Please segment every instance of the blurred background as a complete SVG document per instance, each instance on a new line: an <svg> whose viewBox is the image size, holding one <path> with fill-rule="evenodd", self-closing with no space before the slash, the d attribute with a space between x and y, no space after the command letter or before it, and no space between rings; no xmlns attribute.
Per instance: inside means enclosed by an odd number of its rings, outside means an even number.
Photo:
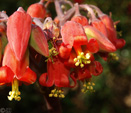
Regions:
<svg viewBox="0 0 131 113"><path fill-rule="evenodd" d="M114 21L120 20L120 22L117 26L117 30L118 32L122 32L122 36L120 38L126 39L126 43L125 47L117 51L117 55L119 56L119 60L108 63L99 58L99 60L102 64L104 68L104 70L102 74L97 77L93 77L93 81L94 81L96 85L94 86L95 92L96 93L92 93L88 92L84 94L80 91L80 86L74 89L65 90L66 96L64 99L60 99L63 113L131 113L131 1L129 0L72 0L80 2L82 1L85 3L97 5L103 12L107 14L112 13L112 17ZM8 93L11 89L11 87L4 86L0 86L0 111L2 107L3 108L10 108L12 113L46 113L46 108L45 101L42 94L39 90L37 83L35 83L35 84L27 86L24 85L20 86L21 95L22 99L20 102L14 101L10 102L7 98ZM15 11L16 11L18 7L22 6L25 10L29 7L28 6L39 1L40 0L0 0L0 11L4 10L5 11L6 11L8 15L10 15ZM50 4L48 8L53 17L54 17L56 13L54 9L54 4Z"/></svg>

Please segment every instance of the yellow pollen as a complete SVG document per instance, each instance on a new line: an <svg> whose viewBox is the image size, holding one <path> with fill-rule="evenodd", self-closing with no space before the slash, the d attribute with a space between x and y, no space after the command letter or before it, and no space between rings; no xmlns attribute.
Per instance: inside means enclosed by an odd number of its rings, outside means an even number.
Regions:
<svg viewBox="0 0 131 113"><path fill-rule="evenodd" d="M79 66L79 62L77 62L76 61L75 66Z"/></svg>
<svg viewBox="0 0 131 113"><path fill-rule="evenodd" d="M88 92L86 91L94 92L96 90L93 90L93 86L96 84L92 82L90 82L90 80L86 81L85 82L83 85L83 89L81 91L84 93Z"/></svg>
<svg viewBox="0 0 131 113"><path fill-rule="evenodd" d="M88 52L86 55L87 60L88 59L90 58L90 54Z"/></svg>
<svg viewBox="0 0 131 113"><path fill-rule="evenodd" d="M78 58L74 58L75 66L80 66L82 69L84 66L84 64L90 64L92 62L88 59L90 59L90 54L88 52L85 56L84 53L85 52L80 52L82 53L78 53L80 54L76 57Z"/></svg>
<svg viewBox="0 0 131 113"><path fill-rule="evenodd" d="M84 64L80 64L80 67L83 68L84 66Z"/></svg>
<svg viewBox="0 0 131 113"><path fill-rule="evenodd" d="M50 92L49 97L55 97L64 98L65 97L63 93L64 93L62 89L61 91L61 89L56 87L55 89L51 90L51 94Z"/></svg>
<svg viewBox="0 0 131 113"><path fill-rule="evenodd" d="M21 99L21 97L19 95L21 94L19 90L19 83L17 79L14 79L12 83L12 91L9 92L8 100L9 99L11 101L14 99L18 101L22 100Z"/></svg>
<svg viewBox="0 0 131 113"><path fill-rule="evenodd" d="M54 97L58 97L58 95L56 94L54 94Z"/></svg>

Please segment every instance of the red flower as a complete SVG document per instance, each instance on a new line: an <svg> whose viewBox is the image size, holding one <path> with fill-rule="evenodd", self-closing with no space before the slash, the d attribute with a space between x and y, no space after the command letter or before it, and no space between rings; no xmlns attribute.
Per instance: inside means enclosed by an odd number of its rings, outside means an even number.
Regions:
<svg viewBox="0 0 131 113"><path fill-rule="evenodd" d="M9 18L7 22L7 35L10 46L16 57L19 61L22 60L27 48L28 43L31 31L31 17L27 14L25 12L22 8L19 8L18 11L14 12Z"/></svg>
<svg viewBox="0 0 131 113"><path fill-rule="evenodd" d="M123 39L117 39L117 33L115 28L114 27L114 23L112 19L110 19L112 18L102 12L99 8L93 5L90 6L94 8L95 8L101 21L105 24L107 31L108 35L108 39L113 43L116 48L117 49L118 49L122 48L125 44L125 40Z"/></svg>
<svg viewBox="0 0 131 113"><path fill-rule="evenodd" d="M74 86L70 86L69 75L70 77L70 68L67 68L64 64L62 59L58 58L54 58L53 60L54 62L51 61L51 59L48 60L47 65L47 73L45 73L40 76L39 83L43 86L45 86L50 87L54 85L58 87L74 87L75 85L74 83ZM74 81L75 82L76 82L74 78L71 76L71 77Z"/></svg>
<svg viewBox="0 0 131 113"><path fill-rule="evenodd" d="M70 67L73 67L75 71L75 75L76 79L77 79L81 80L86 79L91 77L91 75L99 75L103 70L101 64L96 61L94 61L94 57L92 53L94 53L98 52L99 48L98 44L95 38L94 40L93 38L88 41L83 28L81 24L71 21L69 21L65 23L61 30L61 33L63 42L60 47L59 50L60 56L65 60L64 64ZM73 28L71 27L72 25L73 27ZM91 67L94 66L94 68ZM96 65L99 64L101 65Z"/></svg>
<svg viewBox="0 0 131 113"><path fill-rule="evenodd" d="M90 53L96 53L99 49L99 47L97 41L94 39L90 39L88 42L86 35L82 26L78 23L71 21L69 21L65 23L61 30L62 39L63 41L63 45L62 43L59 49L60 56L65 59L69 59L67 63L66 61L66 64L76 64L74 65L79 66L79 64L82 68L83 67L85 63L86 64L90 63L93 57L94 56Z"/></svg>
<svg viewBox="0 0 131 113"><path fill-rule="evenodd" d="M26 53L22 60L21 61L17 60L15 55L13 51L11 49L9 44L8 44L5 49L5 51L2 64L3 67L0 68L0 85L2 85L8 83L12 83L12 90L9 94L8 99L11 100L14 98L14 99L19 101L20 99L20 93L18 89L19 83L19 81L22 81L26 83L31 84L35 82L36 80L36 76L35 72L34 72L28 67L29 65L29 55L27 50Z"/></svg>

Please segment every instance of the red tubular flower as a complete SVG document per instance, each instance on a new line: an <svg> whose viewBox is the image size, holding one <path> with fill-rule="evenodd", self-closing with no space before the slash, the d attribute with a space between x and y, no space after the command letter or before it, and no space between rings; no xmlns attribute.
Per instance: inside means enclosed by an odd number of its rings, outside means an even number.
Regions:
<svg viewBox="0 0 131 113"><path fill-rule="evenodd" d="M71 77L74 81L75 84L74 85L74 86L70 86L69 76L70 74L70 69L66 67L65 66L62 60L63 59L57 58L55 58L53 59L54 63L51 61L51 59L48 60L47 65L47 73L45 73L40 76L39 83L43 86L52 87L50 86L54 85L58 87L74 87L75 85L76 83L75 79L71 76ZM48 80L47 78L48 76Z"/></svg>
<svg viewBox="0 0 131 113"><path fill-rule="evenodd" d="M5 49L5 51L2 64L3 67L0 68L0 85L2 85L8 83L12 83L12 91L10 91L8 98L10 100L14 99L19 101L21 99L19 95L20 95L19 88L18 90L19 82L20 81L22 81L27 83L30 84L34 83L36 80L36 76L35 72L34 72L28 67L29 65L29 59L28 59L29 57L28 50L22 60L20 61L17 60L14 53L10 47L10 45L8 44Z"/></svg>
<svg viewBox="0 0 131 113"><path fill-rule="evenodd" d="M116 51L116 49L114 45L110 42L111 41L107 39L109 38L105 37L105 35L103 35L100 31L93 27L88 25L89 26L86 26L84 27L85 31L86 34L89 39L91 38L95 38L97 41L99 45L101 51L106 52L112 52Z"/></svg>
<svg viewBox="0 0 131 113"><path fill-rule="evenodd" d="M94 9L95 8L101 21L104 23L107 29L108 37L109 40L115 45L116 49L120 49L121 48L125 45L125 40L123 39L117 39L117 33L115 27L114 29L114 24L112 19L110 19L112 18L102 12L98 7L91 5Z"/></svg>
<svg viewBox="0 0 131 113"><path fill-rule="evenodd" d="M40 2L38 3L33 4L28 7L27 12L31 17L34 17L44 19L44 18L46 14L46 10L43 4L43 3Z"/></svg>
<svg viewBox="0 0 131 113"><path fill-rule="evenodd" d="M64 59L69 59L64 63L67 65L72 67L77 66L84 67L85 64L90 64L94 59L93 55L91 54L94 53L98 52L99 48L97 41L95 39L91 39L88 41L85 33L83 28L81 24L71 21L69 21L65 23L61 30L61 32L63 43L60 47L59 50L59 55ZM73 25L73 29L72 27ZM74 66L73 65L74 63Z"/></svg>
<svg viewBox="0 0 131 113"><path fill-rule="evenodd" d="M22 8L19 8L18 11L14 12L9 18L7 22L7 35L10 46L12 50L15 54L16 57L19 61L22 60L24 55L27 48L28 43L30 35L31 29L31 17L27 14L25 12Z"/></svg>

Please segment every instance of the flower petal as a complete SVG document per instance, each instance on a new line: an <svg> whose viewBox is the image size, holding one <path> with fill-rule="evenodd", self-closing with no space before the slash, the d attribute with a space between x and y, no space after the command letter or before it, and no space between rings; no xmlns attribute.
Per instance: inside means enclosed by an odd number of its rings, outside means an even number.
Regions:
<svg viewBox="0 0 131 113"><path fill-rule="evenodd" d="M6 83L11 83L13 81L14 75L14 74L10 68L6 66L4 66L0 68L0 85L2 85Z"/></svg>
<svg viewBox="0 0 131 113"><path fill-rule="evenodd" d="M11 47L11 48L15 54L15 55L18 60L22 60L23 57L27 48L29 38L31 30L31 17L23 11L17 11L13 13L9 18L7 22L7 35L9 43Z"/></svg>
<svg viewBox="0 0 131 113"><path fill-rule="evenodd" d="M59 55L60 57L65 59L69 58L71 50L72 50L72 46L68 45L66 45L63 43L62 43L59 48Z"/></svg>
<svg viewBox="0 0 131 113"><path fill-rule="evenodd" d="M91 26L85 26L84 28L87 36L90 40L90 38L95 38L97 41L99 45L101 51L112 52L116 51L116 49L114 45L109 41L107 37L106 37L99 31L95 28Z"/></svg>
<svg viewBox="0 0 131 113"><path fill-rule="evenodd" d="M32 29L30 41L30 45L39 53L45 56L49 56L49 52L47 40L44 34L44 33L41 28L37 26L33 26Z"/></svg>
<svg viewBox="0 0 131 113"><path fill-rule="evenodd" d="M80 24L73 21L67 21L62 27L61 31L62 39L64 43L64 44L68 44L72 46L75 45L83 45L87 44L87 38L83 28L81 24L80 26Z"/></svg>
<svg viewBox="0 0 131 113"><path fill-rule="evenodd" d="M37 77L35 72L33 72L28 66L25 72L21 78L19 78L19 80L27 83L32 84L35 82Z"/></svg>
<svg viewBox="0 0 131 113"><path fill-rule="evenodd" d="M95 61L91 64L90 63L89 69L91 74L95 76L96 76L100 75L103 71L103 68L101 64L99 63L101 62Z"/></svg>
<svg viewBox="0 0 131 113"><path fill-rule="evenodd" d="M76 22L82 25L83 26L85 26L89 24L87 18L84 16L75 16L70 20Z"/></svg>
<svg viewBox="0 0 131 113"><path fill-rule="evenodd" d="M28 50L25 55L21 61L18 61L15 56L13 51L11 49L9 44L8 43L5 49L3 60L2 65L5 66L5 65L9 67L15 74L15 77L18 79L22 77L20 76L24 76L23 75L26 70L27 66L29 66L29 57Z"/></svg>
<svg viewBox="0 0 131 113"><path fill-rule="evenodd" d="M99 50L99 46L97 40L93 38L92 38L90 39L89 40L87 45L88 51L89 51L93 53L97 53Z"/></svg>

